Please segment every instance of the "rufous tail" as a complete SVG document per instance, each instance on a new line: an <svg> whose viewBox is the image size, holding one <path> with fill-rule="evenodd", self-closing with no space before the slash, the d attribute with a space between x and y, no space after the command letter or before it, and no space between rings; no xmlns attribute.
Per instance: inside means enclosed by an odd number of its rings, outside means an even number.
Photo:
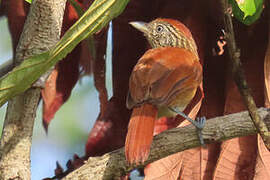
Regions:
<svg viewBox="0 0 270 180"><path fill-rule="evenodd" d="M158 110L155 106L148 104L144 104L144 105L134 108L131 116L128 128L128 132L126 137L125 148L125 153L127 161L131 164L136 163L136 164L143 163L148 157L150 151L150 147L153 139L154 123L157 116Z"/></svg>

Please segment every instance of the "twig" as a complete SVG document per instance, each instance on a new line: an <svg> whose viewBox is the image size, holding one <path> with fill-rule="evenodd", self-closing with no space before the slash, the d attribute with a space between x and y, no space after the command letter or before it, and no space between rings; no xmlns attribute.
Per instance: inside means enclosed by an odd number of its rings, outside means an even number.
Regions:
<svg viewBox="0 0 270 180"><path fill-rule="evenodd" d="M230 11L229 13L230 6L229 8L228 0L222 0L221 2L224 14L224 24L226 33L225 38L227 42L227 45L230 58L232 66L232 71L234 79L242 96L249 113L254 124L262 138L269 151L270 149L270 134L267 127L263 121L261 119L258 113L257 112L257 108L254 100L250 92L243 70L241 66L240 55L240 51L236 46L235 38L234 33L232 21Z"/></svg>
<svg viewBox="0 0 270 180"><path fill-rule="evenodd" d="M123 148L117 150L106 154L100 157L90 157L84 165L66 176L63 180L106 180L117 179L126 174L134 168L143 167L148 164L172 154L196 147L200 146L200 143L196 135L196 130L194 126L190 125L182 128L175 128L164 132L154 137L149 158L142 166L129 166L126 162ZM256 134L256 129L253 124L247 111L238 113L232 114L207 120L202 133L206 144L223 141L236 137L251 135ZM270 110L265 108L261 108L257 110L266 123L269 128L270 126Z"/></svg>
<svg viewBox="0 0 270 180"><path fill-rule="evenodd" d="M31 88L20 95L15 97L9 101L3 130L0 145L0 179L3 180L10 179L27 180L31 179L30 168L30 152L32 140L32 136L34 121L36 115L36 111L40 97L40 88ZM60 34L62 25L62 22L66 0L36 0L32 2L29 14L26 21L25 25L16 50L15 60L15 64L20 64L24 59L34 55L39 54L47 50L57 43L60 38Z"/></svg>

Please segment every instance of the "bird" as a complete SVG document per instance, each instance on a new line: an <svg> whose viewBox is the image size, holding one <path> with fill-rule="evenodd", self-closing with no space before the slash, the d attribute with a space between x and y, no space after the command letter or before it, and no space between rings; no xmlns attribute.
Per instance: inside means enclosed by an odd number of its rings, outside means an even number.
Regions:
<svg viewBox="0 0 270 180"><path fill-rule="evenodd" d="M153 138L154 125L157 118L163 116L172 117L178 114L182 116L192 123L197 128L199 137L201 144L204 144L201 131L205 123L205 117L197 118L194 121L182 112L195 95L198 87L202 81L202 67L199 61L196 44L189 29L178 20L162 18L158 18L148 23L137 21L129 22L132 26L143 33L151 46L151 48L144 53L132 70L129 81L129 89L126 101L126 105L128 109L132 109L132 112L128 127L125 144L125 155L128 163L138 165L144 163L148 158Z"/></svg>

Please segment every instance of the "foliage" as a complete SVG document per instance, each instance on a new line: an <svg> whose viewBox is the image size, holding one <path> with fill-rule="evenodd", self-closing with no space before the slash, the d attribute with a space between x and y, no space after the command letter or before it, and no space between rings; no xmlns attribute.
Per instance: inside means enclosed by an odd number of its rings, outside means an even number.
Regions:
<svg viewBox="0 0 270 180"><path fill-rule="evenodd" d="M258 19L259 19L263 9L263 0L230 0L232 7L233 14L236 18L238 20L244 24L249 25L253 23Z"/></svg>
<svg viewBox="0 0 270 180"><path fill-rule="evenodd" d="M215 19L219 14L205 18L200 14L205 13L200 5L191 7L192 11L180 12L180 8L191 8L188 0L180 5L170 1L159 4L145 3L141 0L131 2L127 13L114 21L115 25L121 34L114 43L116 44L115 53L118 57L114 59L114 64L117 64L117 76L128 77L134 58L138 56L138 49L145 45L139 40L140 36L133 38L134 32L126 30L129 21L135 17L146 17L154 19L157 15L161 17L168 14L178 18L190 27L192 33L197 35L198 45L200 56L205 68L204 77L206 96L202 108L201 115L209 117L219 116L244 110L245 108L240 95L231 78L227 76L230 72L225 53L220 57L209 55L207 45L211 46L211 42L216 42L215 36L220 29ZM233 139L224 143L210 145L206 148L198 148L173 155L149 165L145 170L146 178L161 177L165 179L172 176L180 177L199 179L203 178L210 179L221 177L231 179L244 176L255 177L263 174L261 172L269 172L269 152L264 150L262 141L254 136ZM73 49L81 40L105 26L108 21L120 13L126 5L128 1L97 0L75 25L69 30L56 47L42 55L30 58L4 78L0 80L0 105L7 100L2 98L6 96L10 97L23 91L28 87L43 73ZM254 26L241 29L236 26L235 31L238 39L242 39L237 43L241 51L242 60L245 65L244 69L247 73L248 79L259 106L263 106L263 82L262 72L264 52L266 45L266 25L259 21ZM104 153L122 146L124 141L120 135L124 136L127 121L125 104L117 99L124 99L125 94L117 93L114 88L114 94L108 105L105 118L97 122L89 136L89 140L92 150L86 145L86 150L93 152ZM230 0L234 17L242 23L249 25L259 19L263 8L263 0ZM155 133L186 124L167 118L157 120L155 126ZM208 13L216 7L219 1L195 2L197 3L205 3L209 9ZM114 82L122 82L114 86L125 90L127 82L114 76ZM79 15L80 8L74 0L69 0ZM212 33L205 32L205 23L210 28ZM161 7L166 5L164 11L159 14ZM122 43L127 47L121 48L117 47ZM126 57L122 55L128 52L128 62ZM128 40L133 43L124 44ZM256 49L253 43L246 42L256 42ZM135 6L138 14L134 13ZM115 14L111 12L113 7ZM150 9L146 13L145 9Z"/></svg>
<svg viewBox="0 0 270 180"><path fill-rule="evenodd" d="M124 9L128 2L128 0L96 0L91 6L77 22L71 27L57 44L56 46L49 51L29 58L25 60L18 66L5 76L0 79L0 105L3 105L7 100L24 91L30 87L38 78L74 49L77 44L90 35L91 35L98 31L108 24L108 22L121 13Z"/></svg>

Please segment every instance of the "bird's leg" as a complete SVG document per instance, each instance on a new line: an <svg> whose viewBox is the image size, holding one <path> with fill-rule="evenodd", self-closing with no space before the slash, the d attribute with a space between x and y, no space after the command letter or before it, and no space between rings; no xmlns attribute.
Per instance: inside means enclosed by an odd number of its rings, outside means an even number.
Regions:
<svg viewBox="0 0 270 180"><path fill-rule="evenodd" d="M197 116L196 121L187 116L186 114L181 111L180 111L175 108L170 107L169 109L174 112L180 115L186 119L196 127L198 132L198 135L201 145L204 145L204 141L202 135L202 130L205 124L206 118L204 117L198 117Z"/></svg>

